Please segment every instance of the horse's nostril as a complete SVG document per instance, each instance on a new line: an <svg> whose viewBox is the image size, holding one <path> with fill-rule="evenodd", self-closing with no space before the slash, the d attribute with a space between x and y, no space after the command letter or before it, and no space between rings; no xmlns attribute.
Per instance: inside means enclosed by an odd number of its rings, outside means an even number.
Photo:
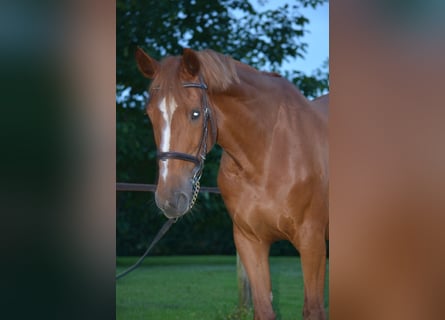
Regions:
<svg viewBox="0 0 445 320"><path fill-rule="evenodd" d="M182 192L175 192L173 198L169 200L166 200L163 206L163 209L166 210L170 212L174 212L182 214L186 212L188 208L189 204L189 198L186 193Z"/></svg>
<svg viewBox="0 0 445 320"><path fill-rule="evenodd" d="M161 198L156 194L156 203L158 206L168 218L172 218L181 216L185 214L189 210L190 200L191 195L189 195L185 192L181 191L177 191L172 193L166 198Z"/></svg>
<svg viewBox="0 0 445 320"><path fill-rule="evenodd" d="M188 207L189 201L189 199L186 193L182 192L180 192L177 194L176 201L176 209L178 209L178 211L186 211Z"/></svg>
<svg viewBox="0 0 445 320"><path fill-rule="evenodd" d="M168 200L167 201L166 199L164 208L169 209L171 208L174 209L176 208L174 201L173 203Z"/></svg>

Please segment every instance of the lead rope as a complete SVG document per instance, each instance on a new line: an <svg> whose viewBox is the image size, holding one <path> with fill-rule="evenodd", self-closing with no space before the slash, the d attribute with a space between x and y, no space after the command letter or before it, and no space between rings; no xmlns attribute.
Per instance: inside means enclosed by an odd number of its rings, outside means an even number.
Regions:
<svg viewBox="0 0 445 320"><path fill-rule="evenodd" d="M124 271L118 274L115 279L117 280L123 277L134 270L140 265L151 250L154 246L165 234L168 231L172 224L176 222L178 218L174 219L168 219L164 224L155 237L143 255L139 259L135 264L128 268ZM200 180L201 174L199 174L193 186L193 196L189 208L191 209L194 205L198 197L200 189Z"/></svg>
<svg viewBox="0 0 445 320"><path fill-rule="evenodd" d="M165 234L171 226L171 225L177 221L177 219L168 219L164 224L155 237L145 252L139 259L135 264L128 268L124 271L118 274L115 279L117 280L123 277L138 267L143 261L153 247Z"/></svg>

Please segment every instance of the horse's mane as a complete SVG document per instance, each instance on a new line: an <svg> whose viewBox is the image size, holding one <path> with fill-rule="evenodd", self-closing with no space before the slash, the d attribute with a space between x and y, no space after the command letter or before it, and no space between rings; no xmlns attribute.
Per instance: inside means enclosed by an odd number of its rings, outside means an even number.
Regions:
<svg viewBox="0 0 445 320"><path fill-rule="evenodd" d="M281 75L275 72L259 71L253 67L233 59L229 56L218 53L212 50L206 50L197 52L201 62L201 66L204 79L208 82L209 89L216 91L227 89L231 84L240 82L236 69L237 67L251 72L273 77L281 77Z"/></svg>
<svg viewBox="0 0 445 320"><path fill-rule="evenodd" d="M200 62L200 69L203 77L210 91L223 91L227 89L232 84L240 82L236 69L237 62L229 56L218 53L212 50L207 49L202 51L197 52Z"/></svg>

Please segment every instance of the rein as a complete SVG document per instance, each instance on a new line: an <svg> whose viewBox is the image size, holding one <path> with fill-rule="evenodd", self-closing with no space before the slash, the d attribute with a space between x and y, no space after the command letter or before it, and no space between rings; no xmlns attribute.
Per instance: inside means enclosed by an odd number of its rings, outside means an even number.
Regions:
<svg viewBox="0 0 445 320"><path fill-rule="evenodd" d="M192 200L189 206L190 210L194 205L198 196L200 188L200 181L204 167L204 162L206 158L207 150L207 145L208 127L210 126L212 137L212 143L216 143L217 135L216 127L214 119L212 116L210 107L208 103L206 91L208 86L203 81L201 76L199 77L200 83L188 82L183 83L183 88L198 88L203 90L201 105L201 109L203 116L203 128L198 150L196 155L193 155L185 153L172 151L164 152L158 152L157 156L158 160L164 161L169 159L173 159L191 162L195 164L194 174L191 182L193 186L193 195Z"/></svg>
<svg viewBox="0 0 445 320"><path fill-rule="evenodd" d="M154 246L165 234L171 226L171 225L177 221L177 219L168 219L164 224L150 244L143 255L141 256L137 262L127 269L117 275L116 275L115 279L117 280L123 277L135 269L142 263L144 259L148 254Z"/></svg>

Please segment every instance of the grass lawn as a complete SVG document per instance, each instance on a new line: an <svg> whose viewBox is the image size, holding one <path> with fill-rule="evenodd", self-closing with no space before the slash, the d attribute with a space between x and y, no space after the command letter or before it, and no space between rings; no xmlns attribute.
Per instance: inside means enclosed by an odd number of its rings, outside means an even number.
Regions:
<svg viewBox="0 0 445 320"><path fill-rule="evenodd" d="M236 256L184 256L152 257L148 256L140 267L124 277L116 281L116 311L118 320L126 320L151 319L155 320L192 319L213 319L217 320L236 319L253 319L252 312L237 310L238 298L236 271ZM274 310L277 315L277 319L301 319L303 300L303 287L300 260L296 257L270 257L271 266ZM117 273L121 272L135 262L138 258L120 257L117 260ZM325 294L327 308L328 302L328 278L327 276Z"/></svg>

